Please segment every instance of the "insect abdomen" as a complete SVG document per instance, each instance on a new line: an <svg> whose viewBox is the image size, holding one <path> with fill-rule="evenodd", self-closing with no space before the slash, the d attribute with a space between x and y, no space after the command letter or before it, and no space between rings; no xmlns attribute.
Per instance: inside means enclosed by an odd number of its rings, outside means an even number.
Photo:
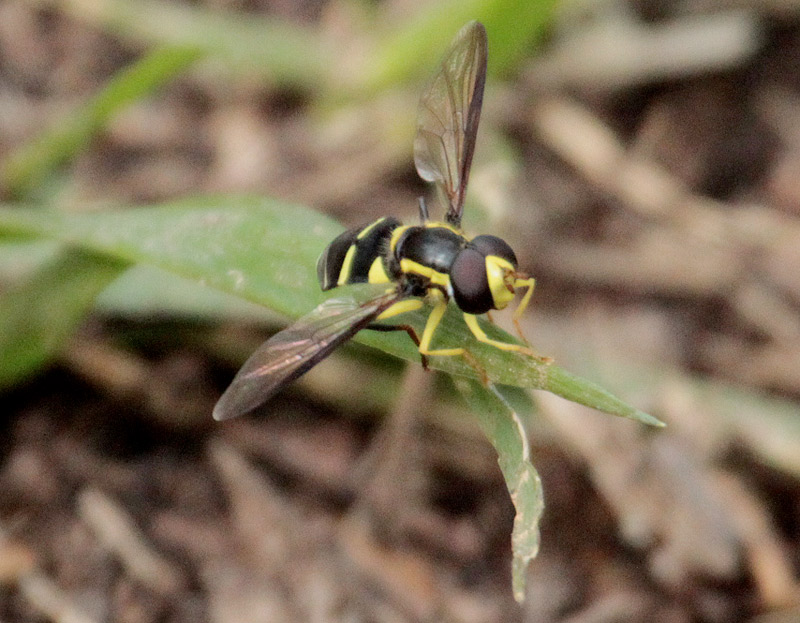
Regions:
<svg viewBox="0 0 800 623"><path fill-rule="evenodd" d="M319 257L317 264L317 273L322 290L325 291L340 285L371 282L382 282L390 280L383 265L383 257L388 246L393 230L401 225L400 220L390 217L383 217L367 225L344 232L331 242Z"/></svg>

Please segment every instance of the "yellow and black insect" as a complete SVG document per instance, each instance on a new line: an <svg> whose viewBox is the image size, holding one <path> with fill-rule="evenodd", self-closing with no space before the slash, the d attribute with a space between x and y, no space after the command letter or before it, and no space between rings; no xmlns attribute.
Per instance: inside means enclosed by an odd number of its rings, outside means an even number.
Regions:
<svg viewBox="0 0 800 623"><path fill-rule="evenodd" d="M474 20L461 29L445 56L440 69L421 97L414 151L416 169L423 179L435 184L448 203L444 222L430 221L424 200L420 199L420 225L404 225L393 217L384 217L362 227L346 231L329 244L318 259L317 270L322 290L358 283L383 284L369 289L369 297L348 288L341 297L332 298L263 344L244 365L214 408L214 419L223 420L243 414L263 403L288 383L300 376L361 330L405 330L417 344L425 366L428 356L469 356L462 347L431 349L433 337L451 298L461 310L467 326L478 340L499 348L535 356L524 346L490 339L477 323L477 315L507 307L520 287L528 289L514 315L515 324L533 294L534 279L517 270L516 255L504 240L488 234L469 239L460 228L464 199L477 134L486 75L487 38L484 26ZM409 325L380 325L373 322L421 308L426 302L433 307L421 336Z"/></svg>

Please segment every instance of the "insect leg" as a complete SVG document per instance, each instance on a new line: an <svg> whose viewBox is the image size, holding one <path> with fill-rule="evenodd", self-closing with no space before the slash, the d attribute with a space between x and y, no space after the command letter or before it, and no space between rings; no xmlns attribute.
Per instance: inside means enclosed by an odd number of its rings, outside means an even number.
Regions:
<svg viewBox="0 0 800 623"><path fill-rule="evenodd" d="M475 337L482 342L496 347L502 350L515 351L534 356L534 353L524 346L517 344L509 343L491 339L487 335L479 325L477 320L477 316L471 314L463 313L464 319L467 325Z"/></svg>
<svg viewBox="0 0 800 623"><path fill-rule="evenodd" d="M377 317L378 320L389 318L403 313L420 309L424 304L422 300L418 299L405 299L396 302Z"/></svg>
<svg viewBox="0 0 800 623"><path fill-rule="evenodd" d="M434 306L433 310L429 316L424 329L419 348L420 354L425 355L452 356L463 355L465 351L463 348L455 348L430 350L430 344L434 334L447 308L447 300L441 296Z"/></svg>
<svg viewBox="0 0 800 623"><path fill-rule="evenodd" d="M403 324L397 325L391 325L369 324L366 328L370 330L380 331L384 332L397 331L401 330L407 332L410 338L414 341L415 345L419 348L421 341L416 331L412 326ZM422 366L426 370L428 370L428 357L420 352Z"/></svg>
<svg viewBox="0 0 800 623"><path fill-rule="evenodd" d="M534 358L545 364L552 363L552 358L540 356L535 353L527 346L494 340L488 337L478 324L477 316L464 313L464 319L474 336L480 341L491 345L502 350L517 352Z"/></svg>
<svg viewBox="0 0 800 623"><path fill-rule="evenodd" d="M430 350L429 346L435 332L438 327L447 308L447 299L442 296L437 301L426 323L419 349L422 355L456 356L461 355L465 360L476 372L484 385L489 385L489 378L487 372L474 356L467 350L463 348L457 348Z"/></svg>
<svg viewBox="0 0 800 623"><path fill-rule="evenodd" d="M521 278L518 276L513 284L515 289L518 288L528 288L520 303L514 313L512 318L517 332L526 345L531 346L523 333L519 320L527 307L534 291L535 283L534 278Z"/></svg>

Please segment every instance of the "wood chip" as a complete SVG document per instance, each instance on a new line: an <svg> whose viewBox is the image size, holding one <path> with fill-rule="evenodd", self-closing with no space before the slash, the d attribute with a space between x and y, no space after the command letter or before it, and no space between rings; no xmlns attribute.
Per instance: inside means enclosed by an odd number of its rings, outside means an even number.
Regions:
<svg viewBox="0 0 800 623"><path fill-rule="evenodd" d="M179 568L156 551L123 508L109 497L94 488L87 488L78 496L78 513L93 530L105 547L116 555L129 573L144 585L158 593L165 596L174 595L186 589L187 581Z"/></svg>

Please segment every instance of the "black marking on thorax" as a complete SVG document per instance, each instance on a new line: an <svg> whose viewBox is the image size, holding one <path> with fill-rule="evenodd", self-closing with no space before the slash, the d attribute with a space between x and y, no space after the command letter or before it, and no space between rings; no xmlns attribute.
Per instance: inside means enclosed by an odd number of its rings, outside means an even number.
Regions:
<svg viewBox="0 0 800 623"><path fill-rule="evenodd" d="M394 259L398 262L403 259L408 259L430 268L440 273L448 274L455 258L467 244L467 239L462 235L446 227L436 226L416 226L410 228L403 233L396 243L394 251Z"/></svg>

